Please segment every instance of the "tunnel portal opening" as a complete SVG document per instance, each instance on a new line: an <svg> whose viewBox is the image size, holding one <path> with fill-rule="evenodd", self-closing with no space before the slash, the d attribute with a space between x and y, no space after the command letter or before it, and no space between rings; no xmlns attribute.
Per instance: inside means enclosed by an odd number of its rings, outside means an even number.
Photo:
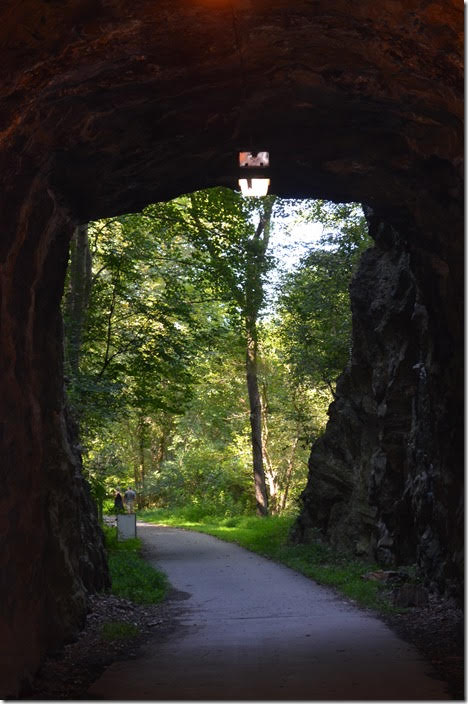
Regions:
<svg viewBox="0 0 468 704"><path fill-rule="evenodd" d="M431 587L460 597L463 578L463 307L463 12L455 0L440 6L414 0L402 6L334 2L250 2L236 0L228 7L221 2L129 2L17 3L7 0L0 11L3 67L1 141L3 235L0 245L2 272L1 453L5 470L2 574L12 576L1 592L6 614L3 642L10 644L2 684L9 694L37 668L46 651L76 633L86 613L86 589L99 589L107 584L104 552L89 499L80 477L80 450L64 405L62 328L59 313L70 240L76 226L99 218L125 213L205 187L230 186L236 181L235 155L248 144L267 144L271 155L271 185L278 196L364 203L376 249L353 286L356 344L349 372L342 377L326 434L310 459L311 483L298 529L301 540L317 523L337 543L350 541L340 516L347 511L354 549L369 550L369 540L357 541L356 526L379 526L376 548L389 562L414 549ZM246 82L239 82L239 52L232 39L232 6L241 40ZM368 506L378 496L377 512Z"/></svg>
<svg viewBox="0 0 468 704"><path fill-rule="evenodd" d="M352 324L348 289L362 254L372 243L362 208L356 204L250 198L220 187L185 195L172 201L150 205L140 212L90 223L74 231L62 309L64 317L65 377L69 407L79 426L85 476L95 488L101 517L103 502L112 513L112 495L131 482L137 491L139 507L183 508L198 514L231 515L255 512L254 495L259 491L259 513L278 514L293 508L306 484L308 457L312 443L323 433L337 380L350 360Z"/></svg>

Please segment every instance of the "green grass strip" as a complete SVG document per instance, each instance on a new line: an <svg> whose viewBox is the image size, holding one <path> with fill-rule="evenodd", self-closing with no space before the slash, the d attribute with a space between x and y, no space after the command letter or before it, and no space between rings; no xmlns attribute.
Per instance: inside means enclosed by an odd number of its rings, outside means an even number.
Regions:
<svg viewBox="0 0 468 704"><path fill-rule="evenodd" d="M108 621L103 624L101 630L101 639L107 641L112 642L129 639L139 634L139 628L134 624L121 621Z"/></svg>
<svg viewBox="0 0 468 704"><path fill-rule="evenodd" d="M167 578L163 573L155 569L144 560L140 554L142 544L140 538L118 541L116 528L104 527L104 531L108 556L108 562L112 585L111 590L112 594L129 600L138 604L152 604L161 602L165 597L169 587Z"/></svg>

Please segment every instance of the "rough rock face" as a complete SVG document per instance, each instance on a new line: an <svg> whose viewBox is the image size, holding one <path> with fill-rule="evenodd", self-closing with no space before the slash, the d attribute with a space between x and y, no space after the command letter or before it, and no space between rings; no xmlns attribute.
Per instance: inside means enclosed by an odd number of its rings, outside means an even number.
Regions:
<svg viewBox="0 0 468 704"><path fill-rule="evenodd" d="M0 8L2 79L0 90L1 239L0 368L0 463L2 474L0 528L3 541L0 599L3 606L1 684L8 694L35 670L46 650L70 635L84 619L85 583L92 589L105 582L99 534L77 473L78 461L67 430L63 393L61 328L58 314L70 236L77 223L137 209L146 204L206 186L236 184L236 152L246 148L270 150L273 191L282 196L361 201L372 209L380 254L368 254L361 279L354 284L354 312L363 345L343 381L328 435L320 447L323 468L338 454L336 438L343 433L340 484L331 490L315 460L307 498L312 497L317 470L324 501L312 499L302 516L307 525L319 522L335 540L347 540L337 515L339 502L353 515L354 536L375 547L386 560L417 552L431 577L442 584L453 581L452 554L458 549L457 514L463 471L462 455L463 197L463 10L459 2L310 0L138 0L3 1ZM350 478L362 467L361 488ZM392 295L401 302L383 312ZM411 532L404 539L400 516Z"/></svg>
<svg viewBox="0 0 468 704"><path fill-rule="evenodd" d="M1 438L2 445L1 582L2 617L0 622L1 662L1 696L10 694L35 671L42 653L72 637L84 623L87 591L96 591L109 585L102 539L94 507L80 471L81 462L72 425L68 420L63 395L63 380L60 372L62 356L62 327L59 306L67 255L67 233L71 227L49 197L44 199L35 182L18 212L14 212L14 199L10 198L8 212L18 222L17 236L7 254L2 257L2 408Z"/></svg>
<svg viewBox="0 0 468 704"><path fill-rule="evenodd" d="M309 462L309 481L302 495L303 508L294 532L296 540L306 540L310 534L321 535L337 547L388 565L419 563L433 588L459 598L462 594L463 556L463 499L457 474L448 470L444 458L455 449L455 428L445 428L443 433L433 432L447 419L440 416L440 399L432 393L439 373L433 333L423 294L416 278L407 245L392 227L374 221L370 215L371 232L377 244L365 253L351 287L353 315L353 345L350 363L338 381L336 399L330 408L326 433L314 444Z"/></svg>

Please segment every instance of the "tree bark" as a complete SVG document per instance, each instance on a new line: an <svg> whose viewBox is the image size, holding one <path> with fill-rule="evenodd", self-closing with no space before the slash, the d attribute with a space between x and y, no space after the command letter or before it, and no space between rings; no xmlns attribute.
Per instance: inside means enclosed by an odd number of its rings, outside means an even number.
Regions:
<svg viewBox="0 0 468 704"><path fill-rule="evenodd" d="M154 437L151 448L152 466L152 471L160 472L162 464L166 458L169 443L174 430L174 415L168 414L163 416L162 420L160 422L160 432L157 437Z"/></svg>
<svg viewBox="0 0 468 704"><path fill-rule="evenodd" d="M294 439L293 445L291 449L291 454L289 459L288 464L285 480L285 485L284 492L282 497L280 510L281 512L285 509L288 497L291 481L294 464L294 459L298 443L299 443L299 436Z"/></svg>
<svg viewBox="0 0 468 704"><path fill-rule="evenodd" d="M262 277L269 240L271 214L274 201L270 200L264 204L264 210L261 216L254 235L246 252L246 273L244 295L245 295L244 308L246 339L246 371L250 410L250 415L253 467L257 513L260 517L268 515L268 496L266 485L263 459L264 455L264 450L262 428L262 406L258 383L257 362L258 340L257 324L258 314L264 299Z"/></svg>
<svg viewBox="0 0 468 704"><path fill-rule="evenodd" d="M65 339L68 368L68 372L73 380L78 376L83 329L86 315L88 308L89 296L91 288L92 263L88 240L88 229L87 224L76 228L71 241L70 256L69 283L65 304Z"/></svg>
<svg viewBox="0 0 468 704"><path fill-rule="evenodd" d="M278 473L274 470L273 465L268 448L269 431L268 418L268 401L266 384L263 381L260 398L261 402L262 424L262 445L265 474L269 490L269 509L272 516L278 512L278 495L279 491L278 480Z"/></svg>
<svg viewBox="0 0 468 704"><path fill-rule="evenodd" d="M246 370L247 384L250 408L250 417L254 480L257 514L265 517L268 513L268 497L266 489L265 476L263 462L262 426L261 403L258 383L257 368L257 344L255 339L248 334L247 339L246 362Z"/></svg>
<svg viewBox="0 0 468 704"><path fill-rule="evenodd" d="M146 494L146 470L145 455L146 423L144 418L140 417L137 425L138 441L138 465L135 465L135 470L134 474L137 491L137 504L139 509L143 508L144 506Z"/></svg>
<svg viewBox="0 0 468 704"><path fill-rule="evenodd" d="M262 414L257 372L257 318L264 301L263 283L262 278L267 268L266 252L268 248L273 201L271 197L264 199L259 221L254 234L245 243L245 277L241 287L238 273L226 265L210 238L206 233L198 214L196 197L191 195L192 215L198 231L212 259L219 267L234 300L241 310L245 328L246 356L246 373L250 410L251 437L255 494L258 515L265 517L268 513L268 495L266 487L263 458L264 452L262 437Z"/></svg>

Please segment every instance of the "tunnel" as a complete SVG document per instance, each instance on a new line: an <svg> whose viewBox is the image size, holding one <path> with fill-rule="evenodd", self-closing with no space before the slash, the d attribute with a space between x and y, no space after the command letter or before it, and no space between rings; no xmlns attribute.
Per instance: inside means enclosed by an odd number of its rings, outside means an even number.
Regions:
<svg viewBox="0 0 468 704"><path fill-rule="evenodd" d="M89 494L82 479L79 441L64 402L61 302L70 239L77 226L94 219L135 211L148 204L211 186L236 187L238 151L264 149L271 155L271 191L281 197L318 198L363 204L375 246L365 255L351 289L354 333L352 358L339 381L326 432L313 448L294 539L305 540L316 529L333 544L391 565L417 560L431 589L460 598L463 592L463 215L463 8L458 2L400 1L288 0L105 0L4 0L1 7L2 65L0 152L2 171L0 435L2 564L2 694L13 694L34 675L44 655L75 635L85 620L87 591L103 589L108 583L103 546Z"/></svg>

